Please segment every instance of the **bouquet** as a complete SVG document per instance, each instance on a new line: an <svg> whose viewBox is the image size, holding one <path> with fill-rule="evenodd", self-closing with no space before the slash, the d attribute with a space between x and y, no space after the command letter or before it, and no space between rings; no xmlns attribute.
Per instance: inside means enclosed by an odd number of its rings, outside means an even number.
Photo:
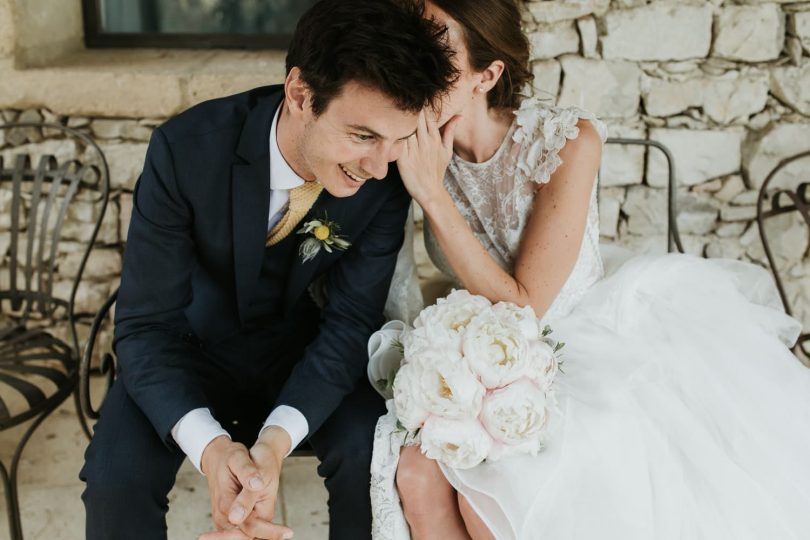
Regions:
<svg viewBox="0 0 810 540"><path fill-rule="evenodd" d="M495 461L509 455L522 453L535 454L542 450L554 401L553 382L560 365L558 352L564 345L550 340L550 328L541 328L533 309L506 302L493 304L485 298L462 290L455 290L421 312L410 329L399 321L393 321L371 338L369 375L376 388L385 396L393 399L393 409L400 427L418 439L423 454L455 468L471 468L486 460ZM391 347L380 347L387 331ZM397 341L390 340L392 330L400 333Z"/></svg>

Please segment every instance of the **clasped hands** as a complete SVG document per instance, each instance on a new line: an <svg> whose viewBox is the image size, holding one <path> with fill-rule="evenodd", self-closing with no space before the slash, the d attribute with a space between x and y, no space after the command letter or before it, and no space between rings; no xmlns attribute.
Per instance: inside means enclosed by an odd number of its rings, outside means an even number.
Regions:
<svg viewBox="0 0 810 540"><path fill-rule="evenodd" d="M279 427L271 426L262 431L256 443L248 450L243 444L234 442L226 436L220 436L209 443L202 454L201 467L207 478L213 520L217 531L203 534L197 540L280 540L292 538L294 533L290 528L271 522L274 516L282 462L291 447L291 440L286 431Z"/></svg>

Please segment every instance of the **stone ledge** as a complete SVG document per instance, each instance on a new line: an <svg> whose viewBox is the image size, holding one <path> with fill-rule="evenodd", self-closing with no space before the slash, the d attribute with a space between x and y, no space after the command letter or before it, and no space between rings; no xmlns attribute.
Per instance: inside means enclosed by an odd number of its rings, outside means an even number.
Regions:
<svg viewBox="0 0 810 540"><path fill-rule="evenodd" d="M10 59L0 60L0 108L22 109L45 108L63 115L114 117L169 117L203 100L235 93L258 86L283 82L285 51L239 51L161 50L144 49L140 50L83 50L66 56L46 67L17 69Z"/></svg>

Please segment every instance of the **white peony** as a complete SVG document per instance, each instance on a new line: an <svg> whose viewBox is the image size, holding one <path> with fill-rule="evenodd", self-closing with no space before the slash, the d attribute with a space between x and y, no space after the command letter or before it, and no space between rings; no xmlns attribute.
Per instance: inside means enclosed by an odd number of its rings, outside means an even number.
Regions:
<svg viewBox="0 0 810 540"><path fill-rule="evenodd" d="M479 380L466 363L452 358L430 364L422 363L419 387L423 394L422 401L426 410L432 414L448 418L476 417L480 412L484 395L486 390ZM448 359L448 354L443 356Z"/></svg>
<svg viewBox="0 0 810 540"><path fill-rule="evenodd" d="M518 326L525 337L530 340L539 339L542 333L538 320L533 309L529 306L520 307L513 303L509 302L499 302L492 307L493 313L503 320L510 321Z"/></svg>
<svg viewBox="0 0 810 540"><path fill-rule="evenodd" d="M531 367L526 376L531 379L543 390L548 390L553 382L558 370L559 364L558 359L551 345L544 341L540 340L535 340L530 342Z"/></svg>
<svg viewBox="0 0 810 540"><path fill-rule="evenodd" d="M454 290L447 297L439 299L437 303L422 310L414 321L414 328L415 336L409 339L423 338L432 345L436 343L451 343L461 348L461 341L465 328L476 315L489 308L491 304L487 299L481 296L472 295L465 290Z"/></svg>
<svg viewBox="0 0 810 540"><path fill-rule="evenodd" d="M400 368L395 377L393 385L393 397L397 419L407 429L412 431L421 427L428 415L422 399L423 393L419 390L421 369L413 364L404 364Z"/></svg>
<svg viewBox="0 0 810 540"><path fill-rule="evenodd" d="M404 355L403 362L407 363L424 351L434 347L438 344L428 337L426 328L422 327L421 328L409 329L403 332L401 339ZM458 345L459 336L451 335L446 336L441 336L441 339L447 346L455 351L460 352Z"/></svg>
<svg viewBox="0 0 810 540"><path fill-rule="evenodd" d="M492 444L491 438L478 421L474 419L455 420L431 416L425 422L420 434L422 452L429 458L437 460L449 466L459 469L467 469L475 466L482 462L489 454Z"/></svg>
<svg viewBox="0 0 810 540"><path fill-rule="evenodd" d="M496 388L504 386L528 374L531 367L531 353L528 340L518 326L512 322L506 321L490 311L477 316L467 327L462 346L463 353L473 371L480 377L483 384L488 388Z"/></svg>
<svg viewBox="0 0 810 540"><path fill-rule="evenodd" d="M545 392L526 379L522 379L503 388L493 391L485 397L481 415L481 421L493 440L500 443L491 456L494 460L516 452L536 454L542 447L543 437L548 421L547 398Z"/></svg>

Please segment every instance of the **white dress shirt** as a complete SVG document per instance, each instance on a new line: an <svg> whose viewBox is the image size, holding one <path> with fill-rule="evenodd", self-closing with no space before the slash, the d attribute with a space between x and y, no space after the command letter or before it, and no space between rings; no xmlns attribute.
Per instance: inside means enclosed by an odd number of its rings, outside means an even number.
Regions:
<svg viewBox="0 0 810 540"><path fill-rule="evenodd" d="M212 440L221 435L229 436L207 408L198 408L187 413L176 423L171 432L173 438L196 468L201 472L201 459L203 451ZM297 175L283 157L279 148L277 138L277 125L281 107L280 105L272 122L269 140L270 170L270 202L267 229L268 233L281 218L286 210L289 199L289 190L303 184L304 180ZM308 433L309 429L307 420L299 410L291 406L281 405L273 410L267 418L259 433L269 426L279 426L288 433L292 441L291 450L298 446Z"/></svg>

